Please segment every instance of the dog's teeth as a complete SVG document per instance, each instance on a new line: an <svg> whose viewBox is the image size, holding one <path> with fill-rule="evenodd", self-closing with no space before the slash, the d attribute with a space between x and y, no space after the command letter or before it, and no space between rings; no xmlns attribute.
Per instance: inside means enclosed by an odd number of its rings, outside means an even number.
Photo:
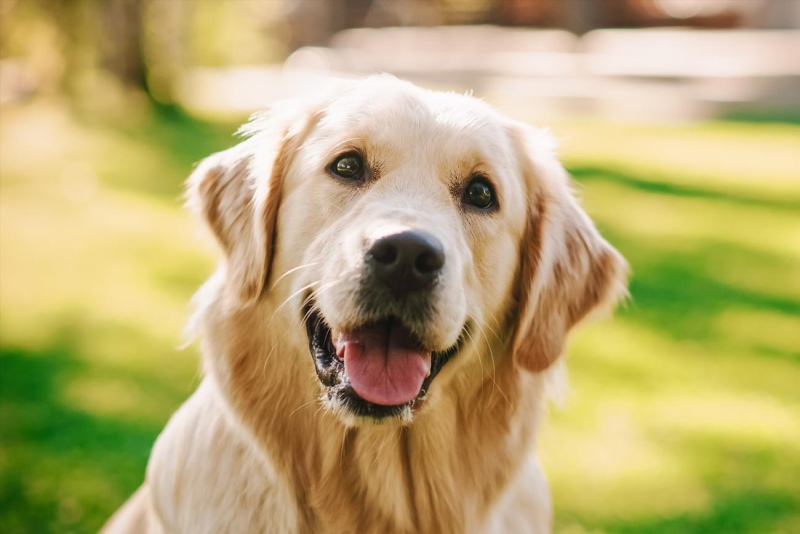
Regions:
<svg viewBox="0 0 800 534"><path fill-rule="evenodd" d="M336 358L343 361L343 355L340 350L342 342L342 334L331 331L331 338L334 349L334 354Z"/></svg>

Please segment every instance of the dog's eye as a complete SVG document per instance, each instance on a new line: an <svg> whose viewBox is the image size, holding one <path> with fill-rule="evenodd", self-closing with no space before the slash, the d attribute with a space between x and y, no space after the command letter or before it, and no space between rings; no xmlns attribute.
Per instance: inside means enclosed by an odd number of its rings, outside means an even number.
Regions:
<svg viewBox="0 0 800 534"><path fill-rule="evenodd" d="M349 180L361 179L364 169L363 159L357 154L345 154L334 161L330 166L330 172L337 177Z"/></svg>
<svg viewBox="0 0 800 534"><path fill-rule="evenodd" d="M483 177L475 177L470 181L465 190L465 201L479 209L486 210L494 206L495 203L494 192L490 183Z"/></svg>

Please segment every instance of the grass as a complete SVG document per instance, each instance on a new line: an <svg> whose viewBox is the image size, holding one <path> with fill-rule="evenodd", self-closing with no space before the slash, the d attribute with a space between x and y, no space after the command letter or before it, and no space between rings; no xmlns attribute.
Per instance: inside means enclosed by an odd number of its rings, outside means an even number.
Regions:
<svg viewBox="0 0 800 534"><path fill-rule="evenodd" d="M667 127L572 122L554 125L555 133L565 138L564 159L576 178L587 208L601 229L632 263L631 300L614 320L590 325L575 336L569 354L572 391L566 408L553 410L541 437L541 455L553 485L557 533L800 532L800 234L800 125L725 122ZM170 415L199 381L196 349L177 350L190 294L212 270L213 255L179 205L180 183L198 158L231 145L234 124L210 124L163 111L117 125L77 119L56 103L32 103L0 113L0 522L1 532L94 532L140 483L152 443Z"/></svg>

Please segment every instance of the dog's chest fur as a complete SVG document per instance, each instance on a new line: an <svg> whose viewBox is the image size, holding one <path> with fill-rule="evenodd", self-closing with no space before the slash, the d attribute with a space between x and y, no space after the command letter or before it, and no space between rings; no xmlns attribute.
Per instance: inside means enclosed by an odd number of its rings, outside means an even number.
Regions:
<svg viewBox="0 0 800 534"><path fill-rule="evenodd" d="M215 358L210 378L182 411L195 412L176 416L161 439L166 445L155 449L151 469L157 479L148 481L163 488L154 491L163 515L172 516L184 528L187 524L204 525L243 521L262 525L267 532L374 533L436 532L441 533L492 532L498 524L508 531L515 518L502 516L507 513L538 513L544 525L550 521L546 505L502 506L505 501L516 500L514 478L527 467L542 389L536 376L514 372L511 360L498 367L493 377L487 377L480 389L438 399L436 410L429 410L409 428L393 425L347 428L316 403L288 393L291 387L269 390L255 386L263 378L263 360L275 350L287 357L288 347L238 346L234 340L247 338L230 335L223 337L234 342L205 348L222 351L226 358ZM184 433L194 417L203 417L203 436L178 442L168 436L171 432ZM204 455L221 459L202 471L181 472L180 462L191 462ZM240 317L221 326L231 335L233 326L247 328L247 319ZM289 365L275 378L290 384L297 378ZM184 495L163 499L166 488L183 488ZM186 488L204 488L205 494L192 495ZM163 465L176 465L167 476ZM239 472L242 466L253 466L246 472ZM235 428L240 420L245 428Z"/></svg>

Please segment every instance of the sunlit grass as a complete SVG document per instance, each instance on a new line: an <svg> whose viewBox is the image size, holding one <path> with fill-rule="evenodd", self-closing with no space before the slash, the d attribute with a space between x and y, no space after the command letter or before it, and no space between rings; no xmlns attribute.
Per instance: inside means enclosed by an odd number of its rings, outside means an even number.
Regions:
<svg viewBox="0 0 800 534"><path fill-rule="evenodd" d="M798 125L733 123L717 122L674 127L584 122L553 126L553 132L562 142L562 154L569 161L581 166L595 166L617 171L632 171L638 180L646 184L655 182L675 190L682 188L701 194L706 191L736 198L752 203L769 200L785 205L800 203L800 161L797 156L800 151L800 139L797 134Z"/></svg>
<svg viewBox="0 0 800 534"><path fill-rule="evenodd" d="M598 224L605 225L611 229L642 237L661 239L678 239L688 246L712 243L741 247L785 257L795 262L800 260L800 244L796 244L796 238L800 233L800 222L794 210L765 206L754 206L743 210L743 206L723 199L713 202L704 199L690 198L673 197L674 202L665 202L664 195L659 193L635 191L608 178L608 171L600 171L583 177L582 194L592 205ZM769 233L764 232L763 228L771 228Z"/></svg>
<svg viewBox="0 0 800 534"><path fill-rule="evenodd" d="M742 307L732 306L716 316L712 328L712 334L748 351L764 351L770 353L796 354L800 346L800 315L789 315L768 311L754 310Z"/></svg>
<svg viewBox="0 0 800 534"><path fill-rule="evenodd" d="M0 199L0 296L2 453L0 457L0 532L94 532L140 481L153 440L171 413L198 383L196 350L177 351L191 294L211 270L213 253L198 237L191 219L180 209L180 184L194 162L213 150L232 144L232 124L214 127L184 119L170 123L159 117L143 118L133 127L81 123L56 105L37 105L2 112L0 156L2 192Z"/></svg>
<svg viewBox="0 0 800 534"><path fill-rule="evenodd" d="M614 320L591 324L575 336L568 355L572 390L565 409L554 409L540 439L540 452L554 490L557 532L664 533L800 531L800 281L800 126L723 123L675 127L571 123L555 125L556 134L567 138L562 150L592 217L632 264L631 299ZM213 252L180 207L180 184L196 160L233 143L234 124L213 125L163 110L119 124L79 121L57 104L31 104L0 113L0 423L0 532L93 532L140 482L152 442L173 410L187 397L199 378L196 349L178 350L190 295L213 268Z"/></svg>

